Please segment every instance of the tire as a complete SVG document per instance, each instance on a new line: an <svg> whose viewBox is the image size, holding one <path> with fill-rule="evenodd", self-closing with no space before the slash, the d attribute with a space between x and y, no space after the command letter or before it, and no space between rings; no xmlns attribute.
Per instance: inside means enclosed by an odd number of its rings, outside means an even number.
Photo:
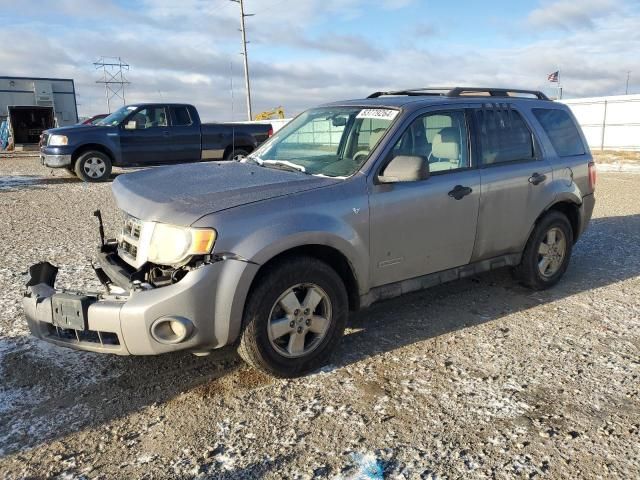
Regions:
<svg viewBox="0 0 640 480"><path fill-rule="evenodd" d="M110 158L104 153L97 151L88 151L81 154L76 161L74 170L76 175L82 180L86 182L100 182L109 180L112 168L112 164Z"/></svg>
<svg viewBox="0 0 640 480"><path fill-rule="evenodd" d="M348 314L348 300L345 286L338 274L325 263L310 257L295 257L269 267L255 287L250 293L244 310L243 325L238 351L241 357L251 366L270 375L286 378L301 376L326 364L343 334ZM307 311L305 303L312 307L312 311ZM322 297L314 307L318 296ZM315 300L306 302L310 297Z"/></svg>
<svg viewBox="0 0 640 480"><path fill-rule="evenodd" d="M523 285L536 290L540 290L548 288L556 284L567 270L572 252L573 240L573 232L570 222L564 214L556 211L549 211L536 225L526 245L521 262L514 270L516 277ZM556 241L552 242L552 236ZM555 248L549 247L555 244ZM563 247L559 245L563 242Z"/></svg>
<svg viewBox="0 0 640 480"><path fill-rule="evenodd" d="M238 148L234 149L229 149L229 150L225 156L224 160L235 160L240 158L238 157L245 157L251 153L247 150L242 148Z"/></svg>

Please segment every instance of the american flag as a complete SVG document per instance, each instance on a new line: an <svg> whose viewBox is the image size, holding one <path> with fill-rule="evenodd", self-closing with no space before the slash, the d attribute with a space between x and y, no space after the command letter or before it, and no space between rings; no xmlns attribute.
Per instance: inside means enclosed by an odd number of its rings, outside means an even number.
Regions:
<svg viewBox="0 0 640 480"><path fill-rule="evenodd" d="M558 82L559 72L560 71L556 71L548 75L548 81L551 82Z"/></svg>

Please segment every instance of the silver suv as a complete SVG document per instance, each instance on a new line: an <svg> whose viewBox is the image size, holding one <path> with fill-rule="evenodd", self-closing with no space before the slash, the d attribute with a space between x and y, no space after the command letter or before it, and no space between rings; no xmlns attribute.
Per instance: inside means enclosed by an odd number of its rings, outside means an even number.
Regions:
<svg viewBox="0 0 640 480"><path fill-rule="evenodd" d="M550 287L562 277L568 266L573 246L589 222L594 205L595 167L584 137L567 107L549 100L541 92L487 88L458 88L376 92L366 99L337 102L305 111L243 161L204 163L154 169L119 176L113 184L113 194L126 219L118 239L101 241L96 272L105 289L99 293L64 292L54 287L57 268L46 262L32 266L24 306L31 333L54 344L91 351L127 355L154 355L183 349L202 355L218 347L237 343L241 356L253 366L276 376L297 376L325 364L341 337L349 313L381 300L500 267L512 267L519 281L535 290Z"/></svg>

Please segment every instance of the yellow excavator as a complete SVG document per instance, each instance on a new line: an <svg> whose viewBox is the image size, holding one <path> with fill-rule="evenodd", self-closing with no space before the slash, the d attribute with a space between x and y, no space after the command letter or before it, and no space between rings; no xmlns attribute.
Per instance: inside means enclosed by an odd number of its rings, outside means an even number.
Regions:
<svg viewBox="0 0 640 480"><path fill-rule="evenodd" d="M285 118L285 113L283 107L279 106L271 110L262 112L255 116L255 120L268 120L276 118L283 119Z"/></svg>

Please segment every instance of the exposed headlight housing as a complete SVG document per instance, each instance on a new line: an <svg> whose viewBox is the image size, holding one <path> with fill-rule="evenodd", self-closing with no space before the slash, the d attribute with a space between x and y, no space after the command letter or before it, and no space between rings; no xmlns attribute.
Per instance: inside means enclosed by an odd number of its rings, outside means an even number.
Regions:
<svg viewBox="0 0 640 480"><path fill-rule="evenodd" d="M182 264L195 255L205 255L211 253L217 235L215 229L181 227L157 222L154 226L148 252L148 261L162 265L171 265L173 266Z"/></svg>
<svg viewBox="0 0 640 480"><path fill-rule="evenodd" d="M68 137L64 135L51 135L49 138L48 145L51 146L63 146L68 145Z"/></svg>

